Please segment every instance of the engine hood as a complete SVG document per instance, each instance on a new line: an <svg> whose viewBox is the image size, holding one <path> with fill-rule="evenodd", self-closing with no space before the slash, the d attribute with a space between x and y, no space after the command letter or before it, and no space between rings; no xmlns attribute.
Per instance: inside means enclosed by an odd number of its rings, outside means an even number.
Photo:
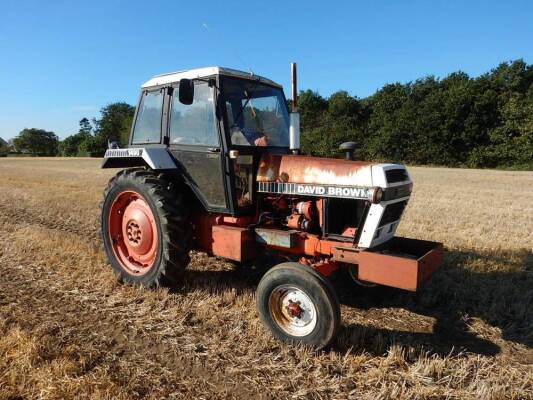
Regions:
<svg viewBox="0 0 533 400"><path fill-rule="evenodd" d="M393 186L404 185L411 182L410 178L403 165L391 164L383 164L368 162L295 155L280 155L264 154L260 161L257 175L258 191L266 193L278 193L327 197L333 197L363 199L371 198L375 187L387 188Z"/></svg>
<svg viewBox="0 0 533 400"><path fill-rule="evenodd" d="M372 186L372 176L371 167L373 163L361 161L355 161L296 155L275 155L265 154L260 161L257 179L258 182L278 182L308 184L323 185L360 186Z"/></svg>

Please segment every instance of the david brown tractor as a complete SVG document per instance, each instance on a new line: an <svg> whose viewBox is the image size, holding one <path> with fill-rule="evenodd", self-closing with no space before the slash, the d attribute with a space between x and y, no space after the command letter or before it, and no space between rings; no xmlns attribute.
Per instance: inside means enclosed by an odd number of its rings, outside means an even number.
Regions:
<svg viewBox="0 0 533 400"><path fill-rule="evenodd" d="M148 287L176 284L189 262L189 252L194 249L247 265L268 254L285 261L269 269L259 283L256 294L257 306L262 321L279 340L322 347L333 341L340 324L340 308L337 295L328 278L339 269L347 269L353 279L363 284L377 284L416 291L440 265L443 252L442 244L394 236L412 190L412 180L404 165L353 161L354 143L341 144L346 159L319 158L299 154L299 116L297 112L296 69L292 64L292 113L288 108L282 87L271 80L252 74L224 68L210 67L155 76L142 86L128 148L122 149L111 146L106 152L102 167L123 169L109 182L104 194L101 217L102 238L109 261L121 281Z"/></svg>

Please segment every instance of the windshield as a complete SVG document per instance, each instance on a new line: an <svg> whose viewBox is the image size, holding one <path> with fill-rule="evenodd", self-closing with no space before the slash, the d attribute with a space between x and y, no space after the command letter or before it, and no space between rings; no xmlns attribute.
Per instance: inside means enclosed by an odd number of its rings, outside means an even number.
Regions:
<svg viewBox="0 0 533 400"><path fill-rule="evenodd" d="M225 77L222 81L222 87L223 99L225 103L227 120L232 144L247 146L266 146L289 147L289 119L287 105L282 90L253 81Z"/></svg>

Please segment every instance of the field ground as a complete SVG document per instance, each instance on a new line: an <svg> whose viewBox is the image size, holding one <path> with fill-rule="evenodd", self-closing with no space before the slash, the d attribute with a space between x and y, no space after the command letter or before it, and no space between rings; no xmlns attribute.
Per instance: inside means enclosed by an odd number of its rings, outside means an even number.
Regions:
<svg viewBox="0 0 533 400"><path fill-rule="evenodd" d="M344 287L342 297L343 328L334 348L320 352L280 345L264 330L255 311L254 290L262 271L246 271L202 254L195 254L182 286L168 290L147 291L117 284L100 248L98 233L98 205L104 186L114 171L98 170L99 159L0 159L0 399L133 398L350 398L375 399L418 398L533 399L533 173L429 168L411 168L416 188L399 231L401 235L443 241L447 248L444 265L424 291L416 295L385 288L369 289L350 287L338 277L338 285Z"/></svg>

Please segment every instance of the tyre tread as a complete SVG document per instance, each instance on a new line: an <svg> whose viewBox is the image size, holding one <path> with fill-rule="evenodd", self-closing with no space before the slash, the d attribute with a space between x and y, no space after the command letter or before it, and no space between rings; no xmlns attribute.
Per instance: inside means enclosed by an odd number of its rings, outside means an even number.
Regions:
<svg viewBox="0 0 533 400"><path fill-rule="evenodd" d="M113 188L120 183L134 184L138 186L142 186L149 195L156 208L155 212L158 216L160 224L163 249L161 255L157 273L150 280L142 281L141 285L148 287L170 286L175 285L180 281L185 269L189 263L190 259L189 253L191 245L191 230L188 225L188 211L182 194L179 190L181 186L173 184L171 176L140 168L133 168L120 171L109 181L100 204L101 211L103 217L105 200ZM130 281L128 273L119 270L120 281ZM105 246L104 232L101 228L101 236ZM108 254L112 254L112 250L108 248Z"/></svg>

